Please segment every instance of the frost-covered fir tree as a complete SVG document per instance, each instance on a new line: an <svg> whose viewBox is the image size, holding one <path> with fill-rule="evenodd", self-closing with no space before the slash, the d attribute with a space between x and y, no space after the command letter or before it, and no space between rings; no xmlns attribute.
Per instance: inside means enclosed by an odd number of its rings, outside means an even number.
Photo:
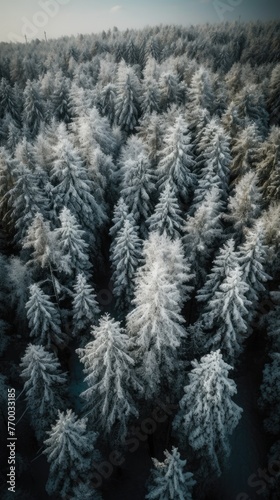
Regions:
<svg viewBox="0 0 280 500"><path fill-rule="evenodd" d="M154 467L151 472L151 477L149 483L148 492L145 498L148 500L192 500L192 490L196 482L193 478L193 474L189 472L185 472L186 460L182 460L179 452L177 448L173 447L170 453L166 449L164 453L166 458L163 462L159 462L157 459L153 459L153 463Z"/></svg>
<svg viewBox="0 0 280 500"><path fill-rule="evenodd" d="M261 195L258 186L258 181L255 172L250 171L239 179L238 183L236 185L234 194L229 199L228 207L229 213L226 217L228 219L232 222L237 234L244 233L245 228L251 227L260 214L261 208Z"/></svg>
<svg viewBox="0 0 280 500"><path fill-rule="evenodd" d="M266 141L262 143L258 149L258 153L256 165L258 177L261 188L265 201L269 202L280 199L279 178L280 152L279 153L280 141L280 127L271 127L269 135Z"/></svg>
<svg viewBox="0 0 280 500"><path fill-rule="evenodd" d="M120 197L117 203L114 208L112 220L112 225L109 231L110 234L113 238L123 227L124 223L127 219L129 215L128 207L124 201L122 197Z"/></svg>
<svg viewBox="0 0 280 500"><path fill-rule="evenodd" d="M140 229L141 234L145 236L147 232L146 221L152 210L152 202L151 197L155 189L154 184L155 177L151 167L150 161L147 155L143 150L136 160L128 159L123 166L123 177L121 195L129 210Z"/></svg>
<svg viewBox="0 0 280 500"><path fill-rule="evenodd" d="M26 304L27 315L30 331L30 336L35 337L37 343L47 347L53 342L58 345L62 344L65 340L65 336L61 330L61 322L59 313L57 309L50 299L49 295L45 294L38 285L34 283L30 287L30 294L29 299Z"/></svg>
<svg viewBox="0 0 280 500"><path fill-rule="evenodd" d="M124 61L122 60L119 65L118 71L117 90L117 94L115 106L115 116L116 122L124 131L131 131L136 127L140 111L141 98L140 97L140 86L138 78L132 68L128 67Z"/></svg>
<svg viewBox="0 0 280 500"><path fill-rule="evenodd" d="M28 227L38 211L43 214L47 210L48 201L39 185L40 177L40 168L33 172L23 164L15 161L13 167L14 184L12 188L6 195L9 199L8 203L10 206L10 217L16 232L15 235L15 240L18 244L22 242L26 234Z"/></svg>
<svg viewBox="0 0 280 500"><path fill-rule="evenodd" d="M13 120L13 123L20 127L21 121L20 90L17 84L12 87L6 78L2 78L0 84L0 107L1 111L0 114L1 118L4 116L5 112L11 116Z"/></svg>
<svg viewBox="0 0 280 500"><path fill-rule="evenodd" d="M79 148L83 158L86 160L87 164L90 164L90 157L98 144L102 152L107 155L115 155L117 148L117 140L107 118L101 116L97 109L94 106L91 110L87 110L87 114L83 113L76 118L74 124L70 127L77 137Z"/></svg>
<svg viewBox="0 0 280 500"><path fill-rule="evenodd" d="M174 188L175 192L179 194L183 201L187 201L191 192L195 186L196 178L194 173L195 163L192 151L192 146L190 142L190 135L187 124L181 114L176 119L174 124L168 128L163 140L163 148L161 152L161 159L158 165L158 187L162 191L168 182Z"/></svg>
<svg viewBox="0 0 280 500"><path fill-rule="evenodd" d="M136 281L135 297L132 302L135 308L127 315L127 331L132 340L135 347L134 356L141 382L144 387L146 399L151 399L159 394L162 387L171 386L175 391L176 379L176 373L179 363L179 350L182 339L186 334L183 324L184 320L180 312L181 299L178 287L173 281L168 272L168 266L159 261L155 261L151 269L146 271L140 269Z"/></svg>
<svg viewBox="0 0 280 500"><path fill-rule="evenodd" d="M122 228L117 233L112 245L111 255L111 259L113 270L113 278L114 286L113 290L117 300L118 307L125 309L130 305L134 289L134 276L142 255L141 249L142 247L142 242L138 235L138 227L128 219L126 219Z"/></svg>
<svg viewBox="0 0 280 500"><path fill-rule="evenodd" d="M148 226L150 231L152 232L156 231L160 234L165 234L171 238L172 240L181 236L184 223L181 215L181 211L179 205L178 199L173 189L168 182L165 187L160 196L159 201L155 208L154 212L147 221Z"/></svg>
<svg viewBox="0 0 280 500"><path fill-rule="evenodd" d="M143 253L144 257L144 265L140 267L137 274L139 281L141 281L141 277L152 271L155 265L163 266L163 268L167 268L170 282L176 285L180 296L180 303L181 307L188 300L193 289L192 283L194 276L191 272L189 262L185 257L184 250L181 239L176 239L172 241L165 233L161 235L157 232L152 232L144 243Z"/></svg>
<svg viewBox="0 0 280 500"><path fill-rule="evenodd" d="M160 108L160 94L158 86L158 82L153 78L146 78L143 82L143 96L141 104L141 109L144 116L149 115L154 112L159 112Z"/></svg>
<svg viewBox="0 0 280 500"><path fill-rule="evenodd" d="M249 287L243 279L243 273L238 265L228 273L223 282L213 296L206 305L203 315L203 320L206 330L212 330L208 334L208 339L206 343L206 348L214 349L220 349L224 355L225 359L233 363L242 350L242 344L245 339L248 328L249 311L252 303L247 298L247 294Z"/></svg>
<svg viewBox="0 0 280 500"><path fill-rule="evenodd" d="M268 109L270 113L270 120L271 124L280 125L279 113L280 109L279 87L280 69L280 64L278 63L272 70L270 78L269 86L268 105Z"/></svg>
<svg viewBox="0 0 280 500"><path fill-rule="evenodd" d="M40 90L39 85L37 81L32 81L28 80L25 87L24 94L23 119L23 125L29 137L32 139L38 134L41 123L45 120L45 108L43 99Z"/></svg>
<svg viewBox="0 0 280 500"><path fill-rule="evenodd" d="M214 170L213 164L204 169L200 169L200 173L198 176L197 184L195 189L191 207L190 211L190 215L194 215L193 214L203 202L213 187L218 191L218 198L224 201L225 195L220 185L220 179L218 175ZM224 208L224 204L225 203L221 204L221 209Z"/></svg>
<svg viewBox="0 0 280 500"><path fill-rule="evenodd" d="M212 266L211 271L207 276L206 282L203 286L198 292L196 297L199 302L207 302L212 299L215 293L228 275L238 264L238 255L235 249L235 244L233 239L230 239L221 247L218 253L213 262Z"/></svg>
<svg viewBox="0 0 280 500"><path fill-rule="evenodd" d="M165 110L173 104L180 105L184 100L184 94L185 88L184 83L179 81L178 74L171 70L169 70L162 73L159 79L158 85L160 92L160 106L161 110Z"/></svg>
<svg viewBox="0 0 280 500"><path fill-rule="evenodd" d="M230 139L227 135L223 127L219 126L212 137L207 138L207 140L201 156L204 164L202 168L201 177L206 178L209 171L217 177L217 187L220 187L223 197L226 198L228 189L229 169L231 161L230 144Z"/></svg>
<svg viewBox="0 0 280 500"><path fill-rule="evenodd" d="M239 248L239 261L243 275L243 279L249 287L247 295L248 299L255 305L258 300L260 293L265 291L264 283L270 279L270 277L265 271L265 264L267 257L267 247L264 242L264 228L262 222L256 222L253 228L247 232L244 244Z"/></svg>
<svg viewBox="0 0 280 500"><path fill-rule="evenodd" d="M91 266L89 261L88 250L89 245L85 240L86 233L77 222L75 216L71 214L70 210L64 207L59 216L61 227L54 230L54 238L61 254L68 263L70 272L76 275L81 272L88 272Z"/></svg>
<svg viewBox="0 0 280 500"><path fill-rule="evenodd" d="M27 405L32 425L34 427L37 439L40 440L44 437L45 433L55 421L58 410L64 409L65 403L66 374L62 373L57 359L54 354L47 351L43 346L29 344L21 361L21 376L24 380L24 389L26 397Z"/></svg>
<svg viewBox="0 0 280 500"><path fill-rule="evenodd" d="M117 89L116 85L112 83L109 83L100 89L99 102L99 106L102 116L106 116L112 126L115 120L115 108Z"/></svg>
<svg viewBox="0 0 280 500"><path fill-rule="evenodd" d="M59 498L66 499L73 491L74 487L89 480L94 472L93 466L100 458L99 452L95 449L96 433L87 430L87 418L78 418L72 410L68 410L64 413L58 411L58 418L56 422L48 432L49 436L44 442L45 446L44 452L47 456L50 467L49 477L47 483L46 488L48 495L59 495Z"/></svg>
<svg viewBox="0 0 280 500"><path fill-rule="evenodd" d="M139 125L137 134L139 138L141 138L147 147L148 155L151 162L152 167L154 167L158 164L160 152L161 151L163 136L163 129L162 116L154 112L150 115L147 115L142 118Z"/></svg>
<svg viewBox="0 0 280 500"><path fill-rule="evenodd" d="M131 341L120 326L120 323L112 319L107 314L102 317L98 326L91 328L94 339L83 348L76 350L84 366L85 378L88 388L81 393L81 397L86 401L85 410L89 416L90 423L93 428L100 431L106 439L112 438L118 442L122 442L126 435L129 418L139 416L135 401L135 392L141 392L142 388L135 374L134 362L131 356Z"/></svg>
<svg viewBox="0 0 280 500"><path fill-rule="evenodd" d="M280 353L273 353L270 355L271 361L263 367L263 380L260 388L261 394L259 401L259 405L265 412L266 417L264 421L265 429L270 433L275 434L279 434L280 428Z"/></svg>
<svg viewBox="0 0 280 500"><path fill-rule="evenodd" d="M54 83L54 88L51 97L51 110L55 118L59 121L63 121L66 123L70 123L72 118L72 106L70 94L70 81L63 76L62 71L59 71L56 75Z"/></svg>
<svg viewBox="0 0 280 500"><path fill-rule="evenodd" d="M182 446L189 444L200 461L200 469L203 476L214 474L220 475L224 463L230 454L229 438L240 420L242 409L233 402L232 398L237 391L235 382L228 378L228 372L233 368L224 362L219 350L206 355L199 360L192 361L192 369L188 376L190 380L184 389L185 394L179 403L180 408L173 424L174 429Z"/></svg>
<svg viewBox="0 0 280 500"><path fill-rule="evenodd" d="M81 273L77 275L76 281L74 286L73 303L73 335L77 335L81 332L86 333L86 330L90 328L92 325L96 324L100 311L96 298L96 295L93 288L88 284L85 276Z"/></svg>
<svg viewBox="0 0 280 500"><path fill-rule="evenodd" d="M252 167L255 167L258 162L258 151L260 144L262 140L258 131L256 125L251 123L246 128L241 130L236 136L235 134L233 140L232 153L233 159L232 161L231 170L234 175L240 176L244 175L248 173L252 170Z"/></svg>
<svg viewBox="0 0 280 500"><path fill-rule="evenodd" d="M196 70L191 80L189 91L189 100L190 102L189 107L192 114L194 114L194 111L199 107L204 108L211 112L213 108L214 103L214 99L211 79L208 70L202 66Z"/></svg>
<svg viewBox="0 0 280 500"><path fill-rule="evenodd" d="M94 240L97 228L101 226L106 219L106 217L102 206L98 205L94 197L95 189L94 183L90 179L84 165L78 152L73 146L67 137L61 137L55 149L55 154L56 158L53 164L51 175L51 179L53 186L52 191L53 203L57 216L64 206L70 210L84 229L87 229L89 237Z"/></svg>
<svg viewBox="0 0 280 500"><path fill-rule="evenodd" d="M43 268L49 265L54 259L54 248L53 235L51 231L49 221L46 221L41 213L37 213L34 218L28 229L26 236L23 243L23 248L29 248L33 250L33 252L31 256L31 260L36 264Z"/></svg>
<svg viewBox="0 0 280 500"><path fill-rule="evenodd" d="M193 271L196 273L198 282L200 281L201 277L204 278L205 270L205 265L210 258L214 248L221 238L222 234L221 211L222 203L220 199L218 188L215 187L208 191L203 201L197 208L193 216L188 215L184 228L185 235L183 237L183 243L185 248L185 252L192 266Z"/></svg>

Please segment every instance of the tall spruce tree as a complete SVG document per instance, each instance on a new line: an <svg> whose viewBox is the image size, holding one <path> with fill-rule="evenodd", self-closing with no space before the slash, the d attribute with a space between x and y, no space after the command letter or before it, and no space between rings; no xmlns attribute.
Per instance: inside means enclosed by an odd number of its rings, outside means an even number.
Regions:
<svg viewBox="0 0 280 500"><path fill-rule="evenodd" d="M24 380L24 389L26 396L27 405L32 425L34 428L37 439L40 440L45 437L45 433L55 421L58 410L64 409L65 405L66 381L66 374L61 372L60 365L54 354L47 351L43 346L29 344L21 361L21 376Z"/></svg>
<svg viewBox="0 0 280 500"><path fill-rule="evenodd" d="M189 472L185 472L184 469L186 464L186 460L182 460L179 452L177 448L173 447L170 453L166 449L164 453L166 458L163 462L159 462L157 459L153 459L154 468L152 469L150 481L148 489L148 494L144 497L148 500L193 500L192 492L193 486L197 483L193 479L193 474Z"/></svg>
<svg viewBox="0 0 280 500"><path fill-rule="evenodd" d="M126 219L123 226L117 233L112 246L111 255L111 259L113 270L114 294L117 299L117 305L122 310L126 310L130 305L133 296L134 286L134 276L140 261L142 254L141 250L142 244L137 232L138 228L128 219Z"/></svg>
<svg viewBox="0 0 280 500"><path fill-rule="evenodd" d="M100 455L95 446L95 442L97 438L96 433L87 430L87 418L78 418L72 410L68 410L64 413L58 411L58 417L56 422L48 432L49 436L44 442L45 446L44 452L50 464L50 470L46 488L48 495L58 495L63 499L69 498L77 484L90 480L94 472L93 466L94 462L100 460Z"/></svg>
<svg viewBox="0 0 280 500"><path fill-rule="evenodd" d="M184 387L185 394L180 402L180 408L173 424L174 429L182 446L186 447L187 443L191 446L195 454L200 460L200 468L203 476L220 475L224 464L230 454L229 438L240 420L242 409L233 402L232 398L237 391L235 382L228 378L228 372L233 368L224 362L219 350L206 355L199 360L192 361L192 369L189 374L189 383Z"/></svg>
<svg viewBox="0 0 280 500"><path fill-rule="evenodd" d="M102 317L98 326L92 328L93 339L83 348L76 350L84 366L85 378L88 388L81 393L81 397L86 401L85 410L89 416L91 426L95 429L100 431L105 438L123 442L127 433L129 418L139 416L135 400L135 393L143 391L135 373L134 362L131 356L131 341L120 326L120 323L112 319L107 314Z"/></svg>

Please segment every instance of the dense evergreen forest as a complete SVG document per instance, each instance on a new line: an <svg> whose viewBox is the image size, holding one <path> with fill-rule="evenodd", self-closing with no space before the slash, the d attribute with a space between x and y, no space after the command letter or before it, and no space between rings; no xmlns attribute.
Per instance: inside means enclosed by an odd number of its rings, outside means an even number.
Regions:
<svg viewBox="0 0 280 500"><path fill-rule="evenodd" d="M279 499L280 483L280 57L280 22L231 23L187 27L163 26L121 32L116 28L108 32L44 41L36 39L25 44L0 43L0 273L1 435L5 443L1 450L1 499L130 500L220 500ZM256 430L252 476L231 486L229 478L240 477L251 451L245 427ZM13 459L12 439L15 435L15 491L7 454ZM15 434L10 431L15 406Z"/></svg>

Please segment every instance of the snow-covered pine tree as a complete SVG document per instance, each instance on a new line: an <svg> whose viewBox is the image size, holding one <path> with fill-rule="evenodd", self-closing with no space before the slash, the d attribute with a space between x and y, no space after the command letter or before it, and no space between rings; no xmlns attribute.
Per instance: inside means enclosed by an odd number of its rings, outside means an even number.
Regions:
<svg viewBox="0 0 280 500"><path fill-rule="evenodd" d="M142 255L142 242L138 235L138 227L133 224L131 220L126 219L122 228L117 233L113 242L111 252L111 259L113 271L114 294L117 299L117 306L122 310L126 310L130 305L133 296L134 286L134 276Z"/></svg>
<svg viewBox="0 0 280 500"><path fill-rule="evenodd" d="M17 243L21 243L26 235L26 233L30 224L37 212L44 214L47 208L48 202L47 197L44 196L39 184L40 170L38 169L33 172L26 166L22 163L15 161L13 163L13 170L14 184L11 190L5 193L9 200L10 212L9 216L15 230L15 240Z"/></svg>
<svg viewBox="0 0 280 500"><path fill-rule="evenodd" d="M211 113L213 108L214 102L214 98L211 79L208 70L202 66L196 70L192 77L190 85L189 90L188 96L190 101L188 106L191 113L194 114L195 110L199 107L207 109Z"/></svg>
<svg viewBox="0 0 280 500"><path fill-rule="evenodd" d="M193 112L189 112L187 109L187 117L190 131L192 135L192 142L197 146L200 142L202 138L204 131L210 120L210 115L209 111L205 108L199 107L194 107Z"/></svg>
<svg viewBox="0 0 280 500"><path fill-rule="evenodd" d="M192 500L192 490L196 482L193 478L193 474L189 472L185 472L186 460L182 460L179 452L177 448L173 447L172 448L171 452L164 450L165 460L161 463L157 459L153 459L154 468L152 469L148 489L148 494L144 497L148 500Z"/></svg>
<svg viewBox="0 0 280 500"><path fill-rule="evenodd" d="M154 213L150 216L147 222L149 229L152 232L156 231L160 234L165 234L171 238L172 240L176 238L180 238L183 228L184 222L181 216L181 211L179 205L178 199L173 189L168 182L161 194L157 205L156 205Z"/></svg>
<svg viewBox="0 0 280 500"><path fill-rule="evenodd" d="M165 233L161 235L157 232L152 232L144 243L143 251L144 259L144 265L140 267L137 273L139 281L141 281L141 277L152 271L155 264L162 266L167 268L170 282L176 285L180 296L180 304L183 308L184 303L188 300L193 289L192 283L194 276L191 272L189 263L184 254L184 249L180 238L172 241Z"/></svg>
<svg viewBox="0 0 280 500"><path fill-rule="evenodd" d="M150 115L146 115L140 120L139 127L137 127L137 136L143 141L147 148L148 155L151 162L152 167L156 167L158 163L159 159L160 152L162 147L163 135L163 131L162 116L154 112Z"/></svg>
<svg viewBox="0 0 280 500"><path fill-rule="evenodd" d="M258 151L261 142L261 138L259 133L255 124L251 123L245 128L241 130L237 135L234 135L233 142L232 151L233 161L232 159L231 170L232 174L239 177L246 174L253 169L251 168L256 166L258 162Z"/></svg>
<svg viewBox="0 0 280 500"><path fill-rule="evenodd" d="M59 121L63 121L67 124L71 122L72 118L72 106L70 92L70 81L64 77L61 70L55 74L54 87L51 97L51 110L55 118Z"/></svg>
<svg viewBox="0 0 280 500"><path fill-rule="evenodd" d="M238 235L239 234L244 234L245 229L252 226L255 219L257 219L261 211L261 195L258 186L258 181L255 172L251 171L241 177L235 187L235 191L228 201L228 208L229 214L224 217L232 222L234 227Z"/></svg>
<svg viewBox="0 0 280 500"><path fill-rule="evenodd" d="M160 108L160 94L158 86L158 82L153 78L145 78L143 81L143 85L142 92L143 96L141 104L141 108L143 115L149 115L154 112L159 112Z"/></svg>
<svg viewBox="0 0 280 500"><path fill-rule="evenodd" d="M184 83L179 81L178 75L175 71L167 70L162 73L159 79L158 85L160 93L160 110L165 111L173 104L180 105L184 100Z"/></svg>
<svg viewBox="0 0 280 500"><path fill-rule="evenodd" d="M0 82L0 109L1 109L0 113L1 119L6 112L11 116L15 125L20 126L21 124L21 116L20 95L20 91L16 83L13 88L9 83L7 79L3 77Z"/></svg>
<svg viewBox="0 0 280 500"><path fill-rule="evenodd" d="M65 206L60 213L59 216L61 227L54 230L54 237L59 249L59 252L68 263L70 272L77 276L78 273L83 272L87 273L91 266L89 261L88 250L89 245L85 240L86 233L77 222L75 216Z"/></svg>
<svg viewBox="0 0 280 500"><path fill-rule="evenodd" d="M255 124L262 138L266 137L268 129L268 113L267 113L263 94L260 87L255 84L247 83L235 97L234 102L236 106L236 110L238 118L241 122L242 128L251 123Z"/></svg>
<svg viewBox="0 0 280 500"><path fill-rule="evenodd" d="M123 59L119 64L117 86L117 94L115 108L116 110L115 115L116 123L124 130L128 132L133 130L136 127L140 111L141 98L140 95L140 83L133 69L127 66Z"/></svg>
<svg viewBox="0 0 280 500"><path fill-rule="evenodd" d="M99 106L102 116L106 116L112 126L115 120L115 105L116 101L117 89L116 85L112 83L108 83L108 84L102 87L99 96Z"/></svg>
<svg viewBox="0 0 280 500"><path fill-rule="evenodd" d="M279 434L280 428L280 353L274 353L270 354L271 362L265 365L263 371L263 380L260 388L261 394L259 401L260 408L264 410L266 417L264 421L264 425L267 432L274 434Z"/></svg>
<svg viewBox="0 0 280 500"><path fill-rule="evenodd" d="M175 192L179 194L183 201L188 201L190 195L196 183L196 177L193 172L195 167L195 162L192 150L193 147L190 142L190 135L187 124L182 115L179 115L173 124L168 128L163 140L163 147L161 153L161 159L158 165L158 186L160 190L164 189L168 182L174 188Z"/></svg>
<svg viewBox="0 0 280 500"><path fill-rule="evenodd" d="M56 158L53 164L51 178L53 185L52 192L54 208L57 216L64 206L70 210L84 229L86 229L90 239L95 239L97 228L101 226L107 218L102 206L98 205L94 197L95 189L94 183L90 179L78 152L73 146L67 137L60 137L57 146L55 146L55 154Z"/></svg>
<svg viewBox="0 0 280 500"><path fill-rule="evenodd" d="M122 183L121 196L128 207L129 212L131 213L139 228L141 235L145 236L147 232L146 222L152 211L152 202L151 197L155 189L154 183L155 177L148 156L143 149L142 153L135 160L129 159L124 163L122 168L123 174L123 179Z"/></svg>
<svg viewBox="0 0 280 500"><path fill-rule="evenodd" d="M229 172L229 168L231 161L230 144L230 140L224 129L216 119L212 119L207 125L204 130L198 145L197 148L199 154L197 161L198 184L195 193L193 205L197 205L205 198L205 194L210 188L214 187L219 188L221 199L225 201L228 194Z"/></svg>
<svg viewBox="0 0 280 500"><path fill-rule="evenodd" d="M138 412L134 398L135 393L143 391L135 373L134 362L131 356L131 342L119 323L106 314L100 320L99 325L92 328L94 339L84 347L76 350L84 366L85 378L88 388L81 393L81 397L86 401L85 410L89 416L91 426L95 429L100 431L106 439L112 438L118 442L122 442L126 435L129 418L138 416Z"/></svg>
<svg viewBox="0 0 280 500"><path fill-rule="evenodd" d="M23 125L26 130L27 135L32 139L38 134L41 123L46 119L44 102L40 90L39 85L37 81L32 81L28 80L26 84L24 92L23 121Z"/></svg>
<svg viewBox="0 0 280 500"><path fill-rule="evenodd" d="M52 282L54 292L56 296L56 300L58 300L60 285L56 276L55 277L56 271L69 274L70 270L69 261L66 255L62 254L58 245L57 244L55 236L55 231L51 231L49 221L44 220L42 214L38 213L35 216L33 221L27 231L26 237L23 241L23 248L28 248L33 249L33 253L31 255L28 263L32 265L36 268L37 267L45 269L49 272L49 276Z"/></svg>
<svg viewBox="0 0 280 500"><path fill-rule="evenodd" d="M96 298L96 295L93 288L88 284L85 275L81 273L77 275L76 282L74 286L73 303L73 335L77 335L82 332L85 333L92 325L96 324L100 311Z"/></svg>
<svg viewBox="0 0 280 500"><path fill-rule="evenodd" d="M44 293L38 285L34 283L30 287L30 294L29 299L26 304L27 315L30 331L30 336L35 337L38 344L41 344L45 347L49 348L52 342L58 345L64 344L65 336L61 330L61 322L59 312L48 295Z"/></svg>
<svg viewBox="0 0 280 500"><path fill-rule="evenodd" d="M197 293L196 299L200 302L207 302L213 298L215 293L228 275L238 264L238 255L235 249L235 244L233 239L229 239L219 250L213 262L212 266L211 271L207 276L206 281L201 289Z"/></svg>
<svg viewBox="0 0 280 500"><path fill-rule="evenodd" d="M124 224L124 223L127 219L129 216L132 222L133 218L129 213L128 207L126 203L124 201L122 197L120 197L117 203L114 208L112 220L112 225L109 231L110 235L114 238L118 232L123 228Z"/></svg>
<svg viewBox="0 0 280 500"><path fill-rule="evenodd" d="M145 397L149 400L160 394L161 388L172 385L172 390L176 390L176 374L179 367L179 349L182 339L186 334L183 324L184 320L180 312L181 308L181 297L177 286L169 275L168 262L154 261L152 268L146 272L140 269L136 281L135 297L132 302L135 307L127 316L127 331L134 344L134 358L136 362L139 376L145 391Z"/></svg>
<svg viewBox="0 0 280 500"><path fill-rule="evenodd" d="M27 405L32 425L35 431L36 436L39 441L44 437L45 433L55 421L58 410L64 409L65 405L66 379L66 374L62 373L57 359L54 354L47 351L43 346L29 344L21 361L21 376L24 380L24 389L26 397Z"/></svg>
<svg viewBox="0 0 280 500"><path fill-rule="evenodd" d="M91 108L93 109L87 110L86 114L84 113L78 116L71 127L77 138L79 146L79 150L82 156L86 161L88 163L90 163L90 157L95 147L99 145L103 153L107 155L115 155L117 148L117 141L109 122L107 118L101 116L96 107Z"/></svg>
<svg viewBox="0 0 280 500"><path fill-rule="evenodd" d="M250 313L253 314L253 310L261 293L265 291L264 283L270 279L270 277L265 271L265 263L267 259L267 253L268 249L264 241L264 228L262 222L257 221L252 229L248 230L243 244L239 249L239 261L241 268L243 281L247 283L248 287L247 298L253 303L253 308Z"/></svg>
<svg viewBox="0 0 280 500"><path fill-rule="evenodd" d="M265 200L269 203L273 200L279 200L280 196L279 181L280 149L280 127L272 126L266 142L265 140L258 149L258 153L256 165L257 172L260 185Z"/></svg>
<svg viewBox="0 0 280 500"><path fill-rule="evenodd" d="M280 68L279 62L272 70L270 77L269 86L269 90L267 102L270 116L270 123L276 125L280 126L280 121L279 117L280 113L280 105L279 90Z"/></svg>
<svg viewBox="0 0 280 500"><path fill-rule="evenodd" d="M197 177L197 184L195 189L190 211L189 215L193 215L193 214L203 202L210 191L214 188L219 191L218 197L220 200L224 200L225 196L223 189L221 187L220 179L217 173L215 172L213 163L206 168L200 169L200 173ZM224 208L224 204L225 203L221 204L221 209Z"/></svg>
<svg viewBox="0 0 280 500"><path fill-rule="evenodd" d="M49 436L44 442L45 446L44 452L47 456L50 467L49 477L47 483L46 488L48 495L59 495L59 498L67 499L77 484L90 481L91 477L94 472L94 463L100 459L100 454L95 448L95 442L97 438L96 433L87 430L87 418L78 418L72 410L68 410L64 413L59 411L57 421L48 432Z"/></svg>
<svg viewBox="0 0 280 500"><path fill-rule="evenodd" d="M216 186L206 193L204 200L197 208L193 216L188 215L185 225L183 229L185 233L183 237L183 242L185 249L185 253L192 267L192 272L195 272L197 281L198 283L205 278L205 268L207 261L209 261L216 244L221 240L222 234L221 211L222 204L220 197L219 189Z"/></svg>
<svg viewBox="0 0 280 500"><path fill-rule="evenodd" d="M203 315L203 320L206 330L212 330L208 334L208 339L206 342L205 347L213 350L220 349L224 355L225 359L233 363L242 350L242 344L246 337L248 326L249 311L252 303L247 298L248 286L243 279L243 274L238 264L235 268L229 271L223 282L205 307Z"/></svg>
<svg viewBox="0 0 280 500"><path fill-rule="evenodd" d="M200 469L203 476L220 475L224 463L230 454L229 438L240 420L242 409L232 401L232 396L237 393L236 386L233 380L229 379L228 372L233 368L224 362L219 350L203 356L200 361L192 361L192 369L188 376L189 382L184 389L185 394L180 402L180 408L174 421L173 426L182 446L186 447L187 442L200 460Z"/></svg>

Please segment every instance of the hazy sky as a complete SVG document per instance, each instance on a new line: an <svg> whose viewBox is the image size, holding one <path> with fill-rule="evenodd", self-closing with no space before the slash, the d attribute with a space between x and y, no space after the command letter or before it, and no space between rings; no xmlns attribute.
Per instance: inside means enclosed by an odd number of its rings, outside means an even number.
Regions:
<svg viewBox="0 0 280 500"><path fill-rule="evenodd" d="M147 25L164 24L170 23L187 25L208 22L214 23L224 20L231 20L241 18L241 20L270 19L280 18L280 11L279 0L141 0L117 0L118 4L113 1L107 0L100 1L96 0L0 0L0 41L24 41L24 34L28 39L35 38L43 38L45 30L48 38L58 37L64 35L98 32L117 26L120 30L128 28L140 28Z"/></svg>

